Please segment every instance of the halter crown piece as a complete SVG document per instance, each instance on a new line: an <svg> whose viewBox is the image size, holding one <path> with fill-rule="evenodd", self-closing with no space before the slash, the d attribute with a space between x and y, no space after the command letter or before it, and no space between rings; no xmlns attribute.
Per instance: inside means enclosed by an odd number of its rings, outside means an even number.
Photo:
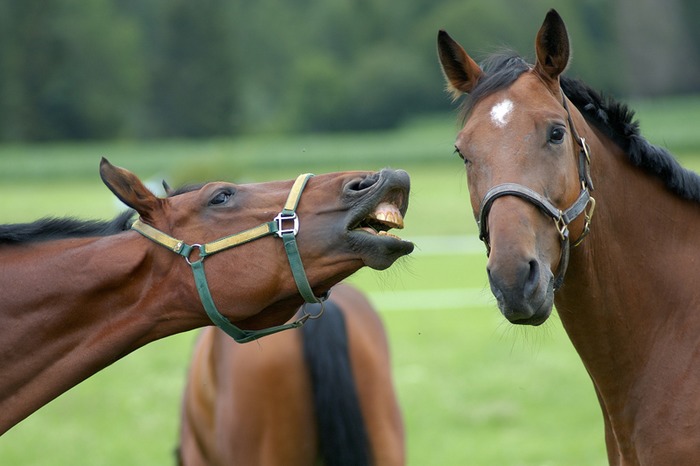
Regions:
<svg viewBox="0 0 700 466"><path fill-rule="evenodd" d="M583 231L572 247L578 246L589 233L591 221L595 207L595 200L590 194L594 189L590 173L590 155L589 148L584 138L579 135L574 126L568 106L566 97L562 93L562 104L567 112L567 116L573 139L580 146L578 166L581 189L578 197L571 206L564 210L559 209L543 195L525 186L514 183L505 183L492 187L485 195L481 203L478 222L479 232L479 238L485 243L487 250L487 256L490 252L490 246L488 226L488 215L493 203L497 198L509 195L519 197L535 205L546 215L553 219L561 240L561 255L553 286L555 291L561 287L568 265L570 245L568 225L581 214L585 215Z"/></svg>
<svg viewBox="0 0 700 466"><path fill-rule="evenodd" d="M319 297L315 296L306 276L297 245L296 238L299 227L299 221L296 210L302 191L313 174L307 173L298 176L293 185L283 209L273 220L250 229L203 244L188 244L164 233L138 219L130 227L145 237L185 258L186 262L191 266L194 276L196 288L205 311L214 324L239 343L249 342L264 336L285 330L302 326L308 318L318 318L323 312L323 303L329 294ZM205 275L203 263L205 258L221 251L273 234L282 238L287 256L297 288L306 303L321 303L321 311L315 315L306 313L294 322L258 330L248 330L237 327L218 311L214 303ZM190 257L196 249L198 253L197 260L192 261Z"/></svg>

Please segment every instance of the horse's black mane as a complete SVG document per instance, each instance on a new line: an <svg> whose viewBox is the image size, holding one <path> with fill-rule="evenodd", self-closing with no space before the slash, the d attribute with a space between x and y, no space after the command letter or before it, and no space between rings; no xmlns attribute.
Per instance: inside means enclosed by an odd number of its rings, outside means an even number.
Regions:
<svg viewBox="0 0 700 466"><path fill-rule="evenodd" d="M135 210L129 209L117 215L114 219L105 221L99 220L82 220L74 218L43 218L30 223L0 225L0 244L13 244L46 241L69 238L110 236L130 229ZM199 190L203 184L186 185L169 192L168 197Z"/></svg>
<svg viewBox="0 0 700 466"><path fill-rule="evenodd" d="M634 119L635 113L626 104L615 101L612 97L602 95L579 80L561 76L562 90L588 121L618 145L627 155L633 165L659 177L669 190L682 198L700 202L700 175L682 167L669 151L663 148L649 143L640 133L638 121ZM515 54L508 52L491 56L481 65L484 74L470 94L470 98L466 100L463 109L463 117L466 119L476 103L486 96L513 83L519 76L531 68L527 62Z"/></svg>
<svg viewBox="0 0 700 466"><path fill-rule="evenodd" d="M131 225L134 210L126 210L111 220L106 221L90 220L81 220L73 218L44 218L31 223L0 225L0 244L10 244L45 241L68 238L92 237L113 235L129 229Z"/></svg>

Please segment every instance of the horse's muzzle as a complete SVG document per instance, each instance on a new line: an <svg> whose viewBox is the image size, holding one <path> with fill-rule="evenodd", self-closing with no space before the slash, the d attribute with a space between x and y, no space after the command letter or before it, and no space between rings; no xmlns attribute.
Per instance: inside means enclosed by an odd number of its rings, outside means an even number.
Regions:
<svg viewBox="0 0 700 466"><path fill-rule="evenodd" d="M410 176L402 170L383 169L382 171L359 178L345 185L343 193L349 208L345 223L346 227L348 243L353 250L359 254L367 266L380 270L385 269L400 257L413 252L414 244L388 232L390 230L403 228L403 219L408 207L408 200L410 189Z"/></svg>
<svg viewBox="0 0 700 466"><path fill-rule="evenodd" d="M553 286L553 275L547 267L543 267L537 259L510 261L507 267L501 267L497 262L490 260L487 269L489 281L492 292L497 300L498 306L503 315L513 324L530 325L539 325L546 321L552 311L554 291Z"/></svg>

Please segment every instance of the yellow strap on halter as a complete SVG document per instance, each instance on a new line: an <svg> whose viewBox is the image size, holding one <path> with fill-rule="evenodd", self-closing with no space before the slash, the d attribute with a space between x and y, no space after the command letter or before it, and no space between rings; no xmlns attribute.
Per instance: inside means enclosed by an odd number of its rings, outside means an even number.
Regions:
<svg viewBox="0 0 700 466"><path fill-rule="evenodd" d="M269 222L258 226L218 240L203 245L205 254L209 255L231 247L237 246L261 237L275 232L274 226L277 224Z"/></svg>
<svg viewBox="0 0 700 466"><path fill-rule="evenodd" d="M131 227L134 230L149 238L155 242L160 244L177 253L180 253L185 243L182 241L172 237L143 222L139 219L134 221Z"/></svg>
<svg viewBox="0 0 700 466"><path fill-rule="evenodd" d="M277 232L281 224L274 221L265 223L247 230L204 244L198 244L188 245L183 241L170 236L138 219L133 223L131 228L154 241L177 253L188 257L192 249L199 248L201 255L206 256ZM300 199L301 193L312 174L303 174L296 179L290 191L284 207L283 213L290 212L293 216Z"/></svg>
<svg viewBox="0 0 700 466"><path fill-rule="evenodd" d="M283 209L285 211L295 211L301 196L301 193L310 177L314 175L310 173L306 173L298 176L295 181L290 191L286 202Z"/></svg>

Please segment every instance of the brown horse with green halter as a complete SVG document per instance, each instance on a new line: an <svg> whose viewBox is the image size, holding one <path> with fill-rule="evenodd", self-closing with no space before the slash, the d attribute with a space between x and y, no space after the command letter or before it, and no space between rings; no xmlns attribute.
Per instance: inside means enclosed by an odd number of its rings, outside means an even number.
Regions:
<svg viewBox="0 0 700 466"><path fill-rule="evenodd" d="M382 270L413 249L413 244L386 232L392 228L401 228L408 203L409 177L404 171L386 169L379 172L347 172L301 177L297 180L241 185L215 181L164 199L154 196L135 175L102 159L100 174L107 187L141 218L132 224L132 211L106 222L86 222L69 219L46 219L30 224L0 225L0 284L3 290L0 311L0 434L63 392L132 351L159 338L215 323L238 341L248 341L279 330L301 325L305 319L282 327L304 300L318 302L332 286L365 265Z"/></svg>
<svg viewBox="0 0 700 466"><path fill-rule="evenodd" d="M541 325L549 316L554 303L564 326L591 377L602 409L609 462L616 465L697 465L700 455L700 269L697 264L700 244L700 176L682 168L668 152L647 142L640 134L632 112L624 105L602 96L579 81L562 76L569 60L569 39L562 18L552 9L547 15L536 37L536 64L530 65L516 55L498 55L479 66L444 30L438 34L439 56L448 86L455 96L468 93L464 125L454 146L466 165L471 205L489 255L486 273L502 314L513 324Z"/></svg>

